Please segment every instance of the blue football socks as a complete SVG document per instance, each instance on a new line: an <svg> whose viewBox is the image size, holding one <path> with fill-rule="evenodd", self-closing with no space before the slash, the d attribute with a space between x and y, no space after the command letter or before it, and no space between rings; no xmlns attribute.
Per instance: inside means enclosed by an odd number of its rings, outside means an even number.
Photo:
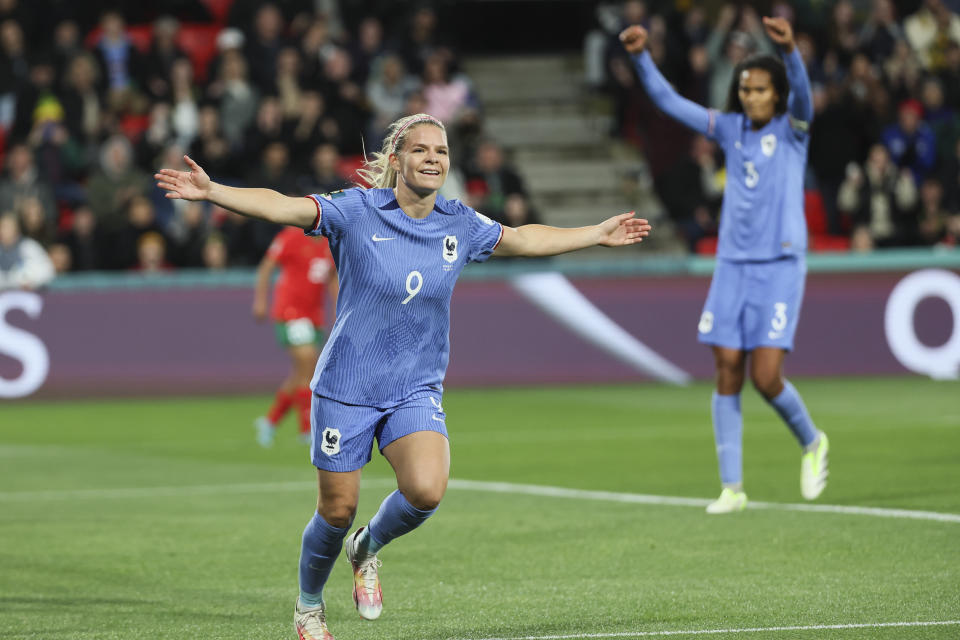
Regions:
<svg viewBox="0 0 960 640"><path fill-rule="evenodd" d="M328 578L334 563L342 547L342 542L349 529L334 527L327 523L320 514L315 512L313 517L306 527L303 534L299 568L300 602L306 606L319 606L323 601L323 588Z"/></svg>
<svg viewBox="0 0 960 640"><path fill-rule="evenodd" d="M418 509L409 503L400 491L396 490L385 498L378 511L371 520L358 540L358 547L367 554L375 554L385 545L396 538L410 532L422 524L434 513L437 509L426 511Z"/></svg>
<svg viewBox="0 0 960 640"><path fill-rule="evenodd" d="M804 404L797 390L789 381L784 380L784 388L780 394L769 401L791 430L802 447L808 447L816 441L818 436L818 431L814 425Z"/></svg>
<svg viewBox="0 0 960 640"><path fill-rule="evenodd" d="M717 454L721 481L724 487L739 491L742 486L742 433L743 427L740 394L721 395L715 391L712 397L711 407Z"/></svg>

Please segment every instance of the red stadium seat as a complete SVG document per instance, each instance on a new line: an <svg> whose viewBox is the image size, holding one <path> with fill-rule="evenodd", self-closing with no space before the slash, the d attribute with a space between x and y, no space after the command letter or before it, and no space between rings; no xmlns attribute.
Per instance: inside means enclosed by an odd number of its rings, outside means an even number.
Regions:
<svg viewBox="0 0 960 640"><path fill-rule="evenodd" d="M202 2L206 7L217 23L221 25L225 24L230 9L234 1L235 0L202 0Z"/></svg>
<svg viewBox="0 0 960 640"><path fill-rule="evenodd" d="M715 255L716 253L718 241L718 237L714 236L708 236L697 241L696 246L696 253L702 255Z"/></svg>
<svg viewBox="0 0 960 640"><path fill-rule="evenodd" d="M362 167L364 162L364 157L361 155L355 155L353 156L344 156L340 158L338 165L338 172L346 179L350 181L362 181L359 175L355 172Z"/></svg>
<svg viewBox="0 0 960 640"><path fill-rule="evenodd" d="M849 251L851 245L850 238L846 236L823 234L815 234L810 236L809 241L809 250L813 252L836 251Z"/></svg>
<svg viewBox="0 0 960 640"><path fill-rule="evenodd" d="M809 233L814 234L828 234L828 219L821 193L817 190L805 190L804 195L805 214Z"/></svg>
<svg viewBox="0 0 960 640"><path fill-rule="evenodd" d="M193 64L195 77L198 82L202 83L206 81L209 63L217 55L217 45L216 40L220 30L220 26L198 23L188 23L181 25L176 42L189 56Z"/></svg>

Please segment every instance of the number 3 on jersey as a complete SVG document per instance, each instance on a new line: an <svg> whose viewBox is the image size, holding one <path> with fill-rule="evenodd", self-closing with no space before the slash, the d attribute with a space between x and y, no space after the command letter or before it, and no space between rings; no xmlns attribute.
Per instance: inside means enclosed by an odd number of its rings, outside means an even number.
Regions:
<svg viewBox="0 0 960 640"><path fill-rule="evenodd" d="M414 270L408 274L405 285L407 293L410 294L400 304L405 305L413 299L421 290L423 283L423 279L422 274L418 271Z"/></svg>

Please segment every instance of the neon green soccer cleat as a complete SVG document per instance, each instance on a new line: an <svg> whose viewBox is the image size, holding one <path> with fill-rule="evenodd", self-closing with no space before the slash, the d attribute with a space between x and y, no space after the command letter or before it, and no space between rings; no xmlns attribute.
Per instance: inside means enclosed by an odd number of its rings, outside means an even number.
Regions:
<svg viewBox="0 0 960 640"><path fill-rule="evenodd" d="M801 462L801 492L803 497L808 500L814 500L822 493L826 486L828 473L828 459L829 443L826 434L821 431L819 435L819 442L815 450L803 454Z"/></svg>
<svg viewBox="0 0 960 640"><path fill-rule="evenodd" d="M724 514L742 511L745 509L747 502L747 497L744 491L737 492L729 488L724 488L721 493L718 499L711 503L706 508L707 514Z"/></svg>

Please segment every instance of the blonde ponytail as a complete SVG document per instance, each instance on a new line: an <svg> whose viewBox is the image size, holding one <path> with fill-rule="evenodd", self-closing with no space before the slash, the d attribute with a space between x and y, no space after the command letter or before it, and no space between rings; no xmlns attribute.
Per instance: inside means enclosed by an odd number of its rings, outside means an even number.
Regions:
<svg viewBox="0 0 960 640"><path fill-rule="evenodd" d="M401 118L393 122L388 129L387 134L382 143L381 151L372 153L372 159L366 157L363 166L355 172L368 184L362 186L368 186L372 188L393 188L396 184L397 176L395 170L389 165L389 156L396 153L402 148L409 133L413 128L422 124L428 124L436 126L445 132L445 128L441 121L427 114L421 113Z"/></svg>

